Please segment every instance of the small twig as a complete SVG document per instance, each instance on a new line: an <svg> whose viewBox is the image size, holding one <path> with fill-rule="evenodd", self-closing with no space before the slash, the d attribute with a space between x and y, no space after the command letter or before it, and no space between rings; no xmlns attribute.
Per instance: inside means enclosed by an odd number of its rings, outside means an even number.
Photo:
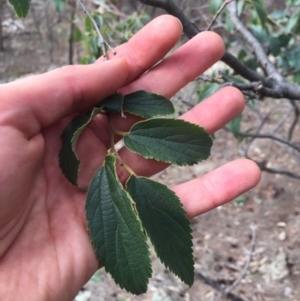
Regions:
<svg viewBox="0 0 300 301"><path fill-rule="evenodd" d="M290 102L293 108L294 108L294 112L295 116L292 124L289 130L288 137L289 142L292 139L294 131L298 123L299 118L300 114L300 111L298 107L293 100L290 100Z"/></svg>
<svg viewBox="0 0 300 301"><path fill-rule="evenodd" d="M256 117L258 122L261 123L263 119L263 118L259 110L249 102L246 102L246 106L251 110Z"/></svg>
<svg viewBox="0 0 300 301"><path fill-rule="evenodd" d="M254 250L255 249L256 235L256 231L257 227L255 225L251 225L250 228L252 232L252 237L250 246L249 255L246 263L243 270L240 275L234 282L230 287L225 290L226 295L227 295L240 284L241 281L245 276L249 268Z"/></svg>
<svg viewBox="0 0 300 301"><path fill-rule="evenodd" d="M203 74L201 75L194 80L201 80L205 82L217 83L218 84L223 84L223 81L221 81L213 77L209 76L205 74Z"/></svg>
<svg viewBox="0 0 300 301"><path fill-rule="evenodd" d="M242 91L242 92L246 98L247 97L249 99L257 99L257 95L251 91Z"/></svg>
<svg viewBox="0 0 300 301"><path fill-rule="evenodd" d="M74 50L74 46L75 36L74 38L75 33L75 31L74 33L75 27L74 20L76 12L76 2L72 2L71 5L71 9L70 26L70 31L68 47L69 46L68 58L68 62L71 66L73 64Z"/></svg>
<svg viewBox="0 0 300 301"><path fill-rule="evenodd" d="M300 152L300 148L294 144L288 141L271 134L258 134L246 133L240 132L237 134L243 137L249 137L253 139L271 139L279 142L286 145L299 152Z"/></svg>
<svg viewBox="0 0 300 301"><path fill-rule="evenodd" d="M260 123L255 132L255 133L251 135L253 136L249 136L247 137L251 137L250 141L246 147L245 151L244 152L244 156L249 159L250 157L248 153L256 137L252 135L259 135L260 132L264 125L268 120L268 118L271 113L274 109L273 107L270 112L268 112L266 116L263 117L260 121Z"/></svg>
<svg viewBox="0 0 300 301"><path fill-rule="evenodd" d="M207 277L202 274L201 272L197 271L195 273L195 277L200 280L205 284L208 285L218 291L226 298L229 300L234 301L245 301L242 298L230 292L241 282L241 281L245 276L249 268L254 250L255 249L256 237L256 232L257 228L254 224L250 226L252 236L250 246L249 255L246 263L243 270L240 275L234 282L230 287L225 290L224 289L216 280Z"/></svg>
<svg viewBox="0 0 300 301"><path fill-rule="evenodd" d="M293 107L290 105L289 105L284 116L283 116L277 124L273 129L271 132L273 134L277 132L286 122L288 118L293 111Z"/></svg>
<svg viewBox="0 0 300 301"><path fill-rule="evenodd" d="M100 44L102 51L103 54L106 59L108 59L108 57L106 47L107 46L113 53L114 54L116 53L114 49L108 44L102 35L99 28L97 23L88 10L84 4L82 0L77 0L79 4L80 4L84 11L87 15L93 24L96 31L100 40Z"/></svg>
<svg viewBox="0 0 300 301"><path fill-rule="evenodd" d="M118 134L123 136L126 135L126 132L123 132L115 130L112 124L112 122L111 117L109 113L105 113L108 118L110 126L110 136L111 148L109 152L110 154L114 154L116 157L121 167L125 169L130 175L135 175L134 171L125 163L123 161L115 147L115 141L114 136L115 134L119 135Z"/></svg>
<svg viewBox="0 0 300 301"><path fill-rule="evenodd" d="M223 82L222 87L228 86L232 86L235 87L243 92L244 91L250 91L259 92L262 88L263 87L261 82L242 83L231 82L228 81L224 83ZM225 78L223 75L222 77L225 79Z"/></svg>
<svg viewBox="0 0 300 301"><path fill-rule="evenodd" d="M262 171L264 171L273 174L279 174L291 177L291 178L300 179L300 175L298 175L294 173L287 170L275 169L267 167L267 162L261 162L254 160L249 157L247 157L256 163Z"/></svg>
<svg viewBox="0 0 300 301"><path fill-rule="evenodd" d="M211 287L220 292L223 296L229 300L234 301L245 301L245 300L238 296L234 294L229 292L230 293L226 294L222 286L215 280L207 277L198 271L196 271L195 276L195 278L200 280L205 284Z"/></svg>
<svg viewBox="0 0 300 301"><path fill-rule="evenodd" d="M212 30L211 29L212 27L215 22L219 16L226 6L228 4L234 0L228 0L224 1L224 2L220 8L216 13L213 18L210 24L207 28L206 31Z"/></svg>

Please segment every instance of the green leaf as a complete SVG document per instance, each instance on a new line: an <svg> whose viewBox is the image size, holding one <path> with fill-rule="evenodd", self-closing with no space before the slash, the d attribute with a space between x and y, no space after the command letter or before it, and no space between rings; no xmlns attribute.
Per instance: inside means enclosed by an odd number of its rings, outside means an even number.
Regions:
<svg viewBox="0 0 300 301"><path fill-rule="evenodd" d="M268 47L271 52L275 57L279 55L281 51L280 44L278 38L279 37L271 37L269 41L269 47Z"/></svg>
<svg viewBox="0 0 300 301"><path fill-rule="evenodd" d="M238 1L237 4L237 13L239 17L240 17L243 11L245 11L245 2L243 1Z"/></svg>
<svg viewBox="0 0 300 301"><path fill-rule="evenodd" d="M235 28L231 20L231 18L229 14L226 14L225 21L225 27L226 31L227 31L232 34L234 33Z"/></svg>
<svg viewBox="0 0 300 301"><path fill-rule="evenodd" d="M253 3L255 9L257 13L263 27L264 27L267 20L267 13L264 6L263 7L263 2L260 0L254 0Z"/></svg>
<svg viewBox="0 0 300 301"><path fill-rule="evenodd" d="M259 66L256 59L251 59L251 58L245 61L244 62L245 65L253 70L256 70Z"/></svg>
<svg viewBox="0 0 300 301"><path fill-rule="evenodd" d="M299 13L294 13L289 19L289 20L285 28L285 33L290 33L297 24L299 24L299 22L300 18Z"/></svg>
<svg viewBox="0 0 300 301"><path fill-rule="evenodd" d="M192 165L208 158L212 144L212 140L203 128L180 119L177 120L173 119L162 118L160 119L152 119L139 122L132 126L129 133L124 136L124 142L126 147L146 158L154 158L161 161L181 165Z"/></svg>
<svg viewBox="0 0 300 301"><path fill-rule="evenodd" d="M77 141L80 135L85 128L96 114L98 114L101 110L101 108L94 108L93 111L89 111L83 115L80 115L73 118L63 132L61 136L62 141L62 145L61 149L59 153L59 163L63 173L66 177L73 185L77 185L79 166L80 168L80 162L76 154L75 150Z"/></svg>
<svg viewBox="0 0 300 301"><path fill-rule="evenodd" d="M85 21L85 28L87 32L91 32L92 31L94 27L93 28L93 24L92 22L88 16L86 16Z"/></svg>
<svg viewBox="0 0 300 301"><path fill-rule="evenodd" d="M97 56L99 51L98 42L98 37L94 36L91 36L89 40L92 52L92 53L96 58Z"/></svg>
<svg viewBox="0 0 300 301"><path fill-rule="evenodd" d="M248 54L247 53L244 49L241 49L238 54L238 57L237 58L241 61L242 61L246 58Z"/></svg>
<svg viewBox="0 0 300 301"><path fill-rule="evenodd" d="M260 43L264 45L267 44L268 44L270 37L268 30L261 25L259 24L250 24L249 27L252 31L253 35L257 38Z"/></svg>
<svg viewBox="0 0 300 301"><path fill-rule="evenodd" d="M198 93L198 101L200 102L205 99L207 98L216 92L219 88L219 84L215 83L210 83L201 87Z"/></svg>
<svg viewBox="0 0 300 301"><path fill-rule="evenodd" d="M76 42L80 42L82 39L83 35L80 30L76 25L74 28L74 37Z"/></svg>
<svg viewBox="0 0 300 301"><path fill-rule="evenodd" d="M217 14L215 13L219 10L223 3L223 0L209 0L209 10L211 14Z"/></svg>
<svg viewBox="0 0 300 301"><path fill-rule="evenodd" d="M282 34L283 35L279 35L277 38L280 45L280 47L284 47L284 48L288 47L288 45L290 41L290 37L288 35Z"/></svg>
<svg viewBox="0 0 300 301"><path fill-rule="evenodd" d="M87 196L86 209L86 216L91 239L97 258L105 268L105 270L111 274L117 284L121 287L134 294L140 294L146 292L148 280L151 275L151 267L150 256L145 235L143 234L141 224L133 210L133 203L128 194L117 179L116 170L115 171L116 158L109 154L105 159L104 164L95 174L90 185Z"/></svg>
<svg viewBox="0 0 300 301"><path fill-rule="evenodd" d="M65 3L65 0L53 0L54 5L55 9L59 12L63 11Z"/></svg>
<svg viewBox="0 0 300 301"><path fill-rule="evenodd" d="M138 91L124 96L124 106L123 111L146 118L151 118L159 116L164 116L174 114L174 108L170 100L161 95L156 94L144 91Z"/></svg>
<svg viewBox="0 0 300 301"><path fill-rule="evenodd" d="M121 94L116 93L106 98L99 102L98 103L96 106L98 107L102 107L105 111L115 114L120 114L122 109L123 101L123 95Z"/></svg>
<svg viewBox="0 0 300 301"><path fill-rule="evenodd" d="M98 14L93 14L93 18L99 27L99 28L103 28L104 27L104 23L103 16Z"/></svg>
<svg viewBox="0 0 300 301"><path fill-rule="evenodd" d="M300 72L293 74L292 79L294 83L299 85L300 83Z"/></svg>
<svg viewBox="0 0 300 301"><path fill-rule="evenodd" d="M281 59L285 61L289 68L293 68L297 70L300 70L300 59L299 61L300 53L300 45L299 45L285 52L281 57ZM278 65L281 66L281 64ZM284 67L283 65L282 67Z"/></svg>
<svg viewBox="0 0 300 301"><path fill-rule="evenodd" d="M287 15L287 12L284 10L277 10L273 11L270 15L270 17L276 20L277 20L281 19Z"/></svg>
<svg viewBox="0 0 300 301"><path fill-rule="evenodd" d="M239 137L238 133L240 132L241 123L242 119L242 115L240 114L229 122L228 125L229 130L233 133L233 135L237 138Z"/></svg>
<svg viewBox="0 0 300 301"><path fill-rule="evenodd" d="M30 0L8 0L9 2L13 7L18 17L23 18L25 18L27 15L29 11L30 5Z"/></svg>
<svg viewBox="0 0 300 301"><path fill-rule="evenodd" d="M300 4L300 0L288 0L287 2L287 6L299 6Z"/></svg>
<svg viewBox="0 0 300 301"><path fill-rule="evenodd" d="M186 214L179 199L174 192L164 185L144 177L131 176L126 185L128 191L136 205L136 208L143 225L155 249L157 255L166 266L184 282L191 287L194 280L194 275L192 247L192 238L189 219L188 221Z"/></svg>

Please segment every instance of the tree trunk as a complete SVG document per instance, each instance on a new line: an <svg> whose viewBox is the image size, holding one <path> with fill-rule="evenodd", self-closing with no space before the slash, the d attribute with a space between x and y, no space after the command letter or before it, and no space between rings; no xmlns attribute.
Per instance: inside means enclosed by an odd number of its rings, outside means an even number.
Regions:
<svg viewBox="0 0 300 301"><path fill-rule="evenodd" d="M74 34L75 26L74 22L76 11L76 2L72 3L71 4L71 8L70 25L69 43L68 60L68 61L71 66L74 62L74 38L75 40Z"/></svg>
<svg viewBox="0 0 300 301"><path fill-rule="evenodd" d="M3 38L2 22L3 22L4 1L2 0L0 0L0 52L4 51Z"/></svg>

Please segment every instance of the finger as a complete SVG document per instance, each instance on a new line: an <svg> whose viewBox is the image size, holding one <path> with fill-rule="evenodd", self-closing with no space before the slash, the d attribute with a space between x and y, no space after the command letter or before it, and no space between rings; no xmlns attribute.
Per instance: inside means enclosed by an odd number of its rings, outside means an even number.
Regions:
<svg viewBox="0 0 300 301"><path fill-rule="evenodd" d="M154 20L133 37L129 42L117 47L117 54L114 59L107 62L102 58L98 63L86 66L70 66L55 70L44 75L34 76L10 84L4 85L0 88L1 99L4 99L8 109L13 107L13 117L10 112L4 122L11 122L30 136L37 132L41 126L47 126L75 112L83 111L90 108L101 99L113 93L123 85L129 82L143 73L159 60L173 47L180 37L182 30L181 24L176 18L169 16L163 16ZM124 58L128 61L128 67L124 61L117 59ZM0 109L6 109L5 106ZM15 124L17 120L19 124Z"/></svg>
<svg viewBox="0 0 300 301"><path fill-rule="evenodd" d="M220 90L219 90L212 96L203 101L198 105L194 107L189 111L182 116L181 118L193 123L197 124L205 128L208 133L213 133L221 128L225 125L231 120L237 116L243 111L245 104L244 96L241 91L233 87L226 87Z"/></svg>
<svg viewBox="0 0 300 301"><path fill-rule="evenodd" d="M157 18L152 21L131 38L127 43L116 48L116 55L108 54L111 60L122 57L126 59L129 67L129 74L126 82L130 83L118 92L127 94L133 91L146 89L144 82L146 81L139 78L134 81L134 86L130 84L134 79L140 76L147 70L164 57L176 43L180 38L182 31L182 26L178 19L166 14ZM106 121L96 116L90 126L95 134L103 143L106 147L110 147L110 136L109 132L101 131L97 129L107 127ZM126 113L127 118L125 119L118 115L112 117L112 121L116 128L120 125L120 130L128 130L132 124L141 119ZM182 54L182 58L189 54L189 52L197 43L196 39L193 43L190 42L182 47L184 49L178 52ZM218 41L214 43L220 45L214 49L222 48L219 52L223 53L224 46L222 40L215 34L211 34ZM182 81L179 87L176 81L171 83L177 91L189 81ZM157 93L155 84L147 91L152 91ZM154 69L151 70L146 77L151 82L151 75ZM164 73L168 73L169 71L167 66L163 67ZM97 62L98 63L105 61L105 58L101 57ZM181 78L181 71L173 75ZM191 68L185 72L194 72ZM199 69L204 69L201 65L200 63ZM160 80L157 75L155 80ZM166 61L171 60L168 57Z"/></svg>
<svg viewBox="0 0 300 301"><path fill-rule="evenodd" d="M121 93L127 94L137 90L144 90L163 95L169 98L176 94L179 90L206 70L221 58L224 52L224 44L220 36L212 32L202 32L182 46L172 54L140 78L121 89ZM113 119L113 124L122 131L128 131L133 123L139 120L137 117L128 115L125 120L116 115Z"/></svg>
<svg viewBox="0 0 300 301"><path fill-rule="evenodd" d="M39 132L42 127L46 127L73 113L88 109L95 100L104 98L117 91L124 83L128 74L128 66L124 59L109 61L96 65L96 64L84 66L68 66L40 75L31 76L25 79L8 84L0 87L1 102L0 105L1 115L0 124L14 126L24 133L29 138Z"/></svg>
<svg viewBox="0 0 300 301"><path fill-rule="evenodd" d="M182 119L194 123L207 129L210 134L226 125L230 120L240 114L244 107L244 99L243 94L233 87L227 87L220 90L210 97L193 108L192 110L181 116ZM148 160L136 154L131 152L125 148L119 151L123 161L133 169L136 174L146 176L151 176L156 173L159 172L169 166L168 164L152 160ZM124 183L129 175L124 169L120 168L119 171L119 176Z"/></svg>
<svg viewBox="0 0 300 301"><path fill-rule="evenodd" d="M130 72L127 79L127 84L137 78L159 61L173 48L180 38L182 33L182 25L178 19L169 15L164 15L154 19L150 22L137 33L126 43L116 48L116 55L109 53L108 55L110 59L121 58L119 57L125 58L129 66ZM105 57L101 57L97 62L97 63L105 61Z"/></svg>
<svg viewBox="0 0 300 301"><path fill-rule="evenodd" d="M186 43L178 49L171 55L164 60L139 79L131 83L121 91L125 94L141 89L149 91L153 91L158 94L162 94L168 98L172 97L176 93L187 84L205 71L220 59L223 55L225 50L223 41L220 36L212 32L202 32Z"/></svg>
<svg viewBox="0 0 300 301"><path fill-rule="evenodd" d="M260 170L256 164L252 161L244 159L238 159L219 168L207 174L200 178L173 187L172 190L177 194L184 206L189 218L195 217L230 201L249 190L258 184L261 175Z"/></svg>
<svg viewBox="0 0 300 301"><path fill-rule="evenodd" d="M145 90L171 97L189 82L204 72L210 66L220 59L224 52L224 44L222 40L217 34L210 32L204 32L189 41L164 60L141 77L121 89L120 93L127 94L137 90ZM122 131L128 131L132 125L141 118L126 113L127 118L125 119L120 116L112 116L112 121L115 128ZM97 128L104 128L103 118L95 118L94 122L90 126L97 137L109 148L109 134L105 135L103 131L100 132ZM116 141L121 138L116 136ZM225 112L229 112L226 107ZM232 109L230 113L236 111ZM211 115L208 117L211 119Z"/></svg>

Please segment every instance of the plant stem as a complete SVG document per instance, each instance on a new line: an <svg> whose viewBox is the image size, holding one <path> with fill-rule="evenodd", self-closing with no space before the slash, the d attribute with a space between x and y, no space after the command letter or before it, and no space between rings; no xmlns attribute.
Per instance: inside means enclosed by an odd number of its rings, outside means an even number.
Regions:
<svg viewBox="0 0 300 301"><path fill-rule="evenodd" d="M80 4L84 11L90 19L93 24L96 31L100 39L100 43L101 47L104 57L108 60L107 49L106 51L106 46L114 53L112 54L116 54L115 50L108 44L102 35L98 26L98 25L95 20L90 13L84 4L82 0L77 0L79 4Z"/></svg>
<svg viewBox="0 0 300 301"><path fill-rule="evenodd" d="M216 20L219 16L226 6L228 4L232 1L234 0L226 0L219 9L216 13L211 22L211 23L206 30L206 31L210 31L212 27Z"/></svg>
<svg viewBox="0 0 300 301"><path fill-rule="evenodd" d="M120 166L124 168L130 175L136 175L134 171L126 164L120 159L119 155L117 155L118 158L120 162Z"/></svg>
<svg viewBox="0 0 300 301"><path fill-rule="evenodd" d="M107 113L108 119L109 119L110 129L110 136L111 148L109 152L111 154L112 154L116 155L121 167L125 169L130 175L135 175L134 171L126 164L123 161L115 148L115 146L114 135L117 134L123 136L124 136L129 133L120 131L114 129L112 123L111 118L109 113Z"/></svg>
<svg viewBox="0 0 300 301"><path fill-rule="evenodd" d="M113 128L114 133L118 135L123 136L127 135L129 132L125 132L114 129Z"/></svg>

